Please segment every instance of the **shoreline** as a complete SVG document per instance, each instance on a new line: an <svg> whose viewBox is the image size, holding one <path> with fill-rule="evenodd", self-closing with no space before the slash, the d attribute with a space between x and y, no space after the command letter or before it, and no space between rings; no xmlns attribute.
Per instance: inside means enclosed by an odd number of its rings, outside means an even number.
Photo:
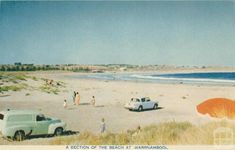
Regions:
<svg viewBox="0 0 235 150"><path fill-rule="evenodd" d="M67 77L67 75L77 75L77 73L69 72L64 72L60 73L56 72L46 72L38 73L34 72L27 75L37 77L38 79L43 78L51 79L64 82L66 87L57 94L50 94L35 90L24 90L16 92L8 92L9 96L4 97L0 97L0 110L8 108L21 109L32 109L39 110L46 115L64 120L67 124L69 130L83 132L99 133L100 119L105 118L107 125L107 130L113 133L119 133L126 130L135 128L138 126L149 126L147 125L162 123L168 121L187 121L193 124L202 124L218 119L216 119L198 114L196 106L207 99L215 97L221 97L235 99L235 87L231 86L214 86L202 85L202 86L183 84L163 84L140 82L118 81L104 81L92 79L75 79ZM161 109L139 112L133 112L124 108L124 104L130 101L131 97L144 97L149 96L153 100L159 102L159 106ZM73 91L79 91L82 105L76 106L72 105L72 95ZM45 82L41 81L35 81L31 80L23 81L30 85L35 85L40 86ZM97 107L93 107L89 104L92 96L96 97ZM68 109L63 109L63 100L68 99ZM25 96L27 92L29 95Z"/></svg>
<svg viewBox="0 0 235 150"><path fill-rule="evenodd" d="M160 76L166 74L164 73L133 73L129 72L127 73L99 73L73 74L69 74L64 76L65 78L78 79L98 80L107 82L114 81L118 81L140 83L146 83L165 84L184 84L188 85L205 86L203 85L212 86L231 86L231 87L235 86L235 80L231 79L223 79L203 78L182 78L172 77L168 77ZM169 73L172 74L182 74L180 73ZM161 75L156 77L151 75ZM208 72L211 73L219 73L217 72ZM202 73L209 73L207 72L199 72ZM229 73L235 73L235 72L226 72ZM227 73L225 72L220 72L223 73Z"/></svg>

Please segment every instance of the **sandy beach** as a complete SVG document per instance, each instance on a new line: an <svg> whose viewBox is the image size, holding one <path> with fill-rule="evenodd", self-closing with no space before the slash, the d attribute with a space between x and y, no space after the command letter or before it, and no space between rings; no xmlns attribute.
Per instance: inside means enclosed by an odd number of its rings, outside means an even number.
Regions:
<svg viewBox="0 0 235 150"><path fill-rule="evenodd" d="M18 92L9 92L8 96L0 97L0 110L9 108L12 109L29 109L38 110L47 115L59 118L63 120L67 123L67 129L69 130L82 132L87 131L98 133L100 132L100 122L101 118L105 118L108 132L120 132L135 128L139 125L143 126L170 121L188 121L194 124L202 124L212 120L210 117L200 115L196 110L197 105L207 99L217 97L223 97L233 99L235 99L235 86L216 86L202 85L168 84L147 83L139 82L117 81L109 81L90 79L79 79L69 78L76 73L57 73L40 72L29 74L33 76L46 78L64 82L66 86L58 95L45 93L38 91L33 91L25 90ZM159 102L159 109L155 110L139 112L131 111L124 108L124 104L128 102L133 97L147 97ZM74 90L79 92L81 96L81 104L78 106L73 105L72 100L72 95ZM93 95L96 99L96 106L89 105ZM30 85L37 84L41 84L43 83L30 80L26 82ZM63 101L65 98L68 102L68 108L63 108ZM31 94L26 96L26 92Z"/></svg>

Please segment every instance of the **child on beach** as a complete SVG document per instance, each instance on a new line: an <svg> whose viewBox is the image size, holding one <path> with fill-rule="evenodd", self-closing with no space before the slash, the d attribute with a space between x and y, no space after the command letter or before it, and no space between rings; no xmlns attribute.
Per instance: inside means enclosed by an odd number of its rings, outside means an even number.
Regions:
<svg viewBox="0 0 235 150"><path fill-rule="evenodd" d="M92 95L91 105L95 106L95 101L96 103L95 99L94 95L93 97Z"/></svg>
<svg viewBox="0 0 235 150"><path fill-rule="evenodd" d="M63 105L64 108L67 108L67 102L65 98Z"/></svg>
<svg viewBox="0 0 235 150"><path fill-rule="evenodd" d="M104 133L106 129L105 119L103 118L102 117L101 123L100 130L101 128L101 133Z"/></svg>

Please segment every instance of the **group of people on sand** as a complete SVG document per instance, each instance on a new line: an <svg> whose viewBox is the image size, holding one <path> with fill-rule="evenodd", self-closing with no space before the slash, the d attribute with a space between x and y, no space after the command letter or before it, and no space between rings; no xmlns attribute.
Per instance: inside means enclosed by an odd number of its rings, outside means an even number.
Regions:
<svg viewBox="0 0 235 150"><path fill-rule="evenodd" d="M80 96L79 92L74 91L73 94L73 104L75 105L79 105L80 103Z"/></svg>
<svg viewBox="0 0 235 150"><path fill-rule="evenodd" d="M56 82L56 81L50 79L46 79L45 81L45 85L50 86L61 86L61 83L60 82Z"/></svg>
<svg viewBox="0 0 235 150"><path fill-rule="evenodd" d="M79 92L74 91L73 94L72 98L73 102L73 104L78 106L79 104L80 106L80 96ZM95 106L96 104L95 96L92 96L90 103L92 106ZM68 107L67 101L65 98L64 101L63 107L66 108Z"/></svg>
<svg viewBox="0 0 235 150"><path fill-rule="evenodd" d="M47 85L53 85L53 82L55 81L48 79L45 80L45 81Z"/></svg>

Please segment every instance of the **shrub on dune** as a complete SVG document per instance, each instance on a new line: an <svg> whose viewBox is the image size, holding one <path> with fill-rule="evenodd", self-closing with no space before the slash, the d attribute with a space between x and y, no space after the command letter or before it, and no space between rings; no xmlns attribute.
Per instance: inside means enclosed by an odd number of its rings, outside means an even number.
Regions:
<svg viewBox="0 0 235 150"><path fill-rule="evenodd" d="M235 125L224 121L217 122L213 122L206 124L198 126L192 124L188 122L177 122L173 121L171 122L167 122L154 125L147 126L138 131L138 129L128 130L127 132L117 133L94 134L89 132L84 132L78 135L69 136L65 137L58 137L51 140L49 144L70 144L93 145L116 145L135 144L142 145L171 144L175 145L180 144L213 144L213 133L217 128L222 127L229 127L235 131Z"/></svg>

